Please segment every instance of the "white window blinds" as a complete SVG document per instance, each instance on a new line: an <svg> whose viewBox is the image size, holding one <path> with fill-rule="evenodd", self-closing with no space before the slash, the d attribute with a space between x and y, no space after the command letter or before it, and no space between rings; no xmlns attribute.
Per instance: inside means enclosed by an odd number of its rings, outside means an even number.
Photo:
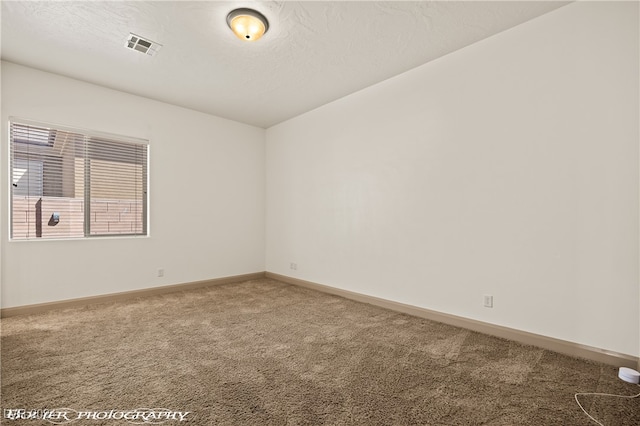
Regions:
<svg viewBox="0 0 640 426"><path fill-rule="evenodd" d="M147 168L148 146L147 142L132 139L31 123L10 121L10 156L12 183L11 239L70 238L122 235L147 235Z"/></svg>

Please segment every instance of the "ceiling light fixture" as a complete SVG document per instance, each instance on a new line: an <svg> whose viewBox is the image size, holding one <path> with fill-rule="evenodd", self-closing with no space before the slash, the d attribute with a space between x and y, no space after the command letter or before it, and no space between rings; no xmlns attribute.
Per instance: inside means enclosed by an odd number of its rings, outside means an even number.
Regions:
<svg viewBox="0 0 640 426"><path fill-rule="evenodd" d="M261 38L269 29L269 24L265 16L255 10L246 8L241 8L231 11L227 16L227 24L238 38L244 41L255 41Z"/></svg>

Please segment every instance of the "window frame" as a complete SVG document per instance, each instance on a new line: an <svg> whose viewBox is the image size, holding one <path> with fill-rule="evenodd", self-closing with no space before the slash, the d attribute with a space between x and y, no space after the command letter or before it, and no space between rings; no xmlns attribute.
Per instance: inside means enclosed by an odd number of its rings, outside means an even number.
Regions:
<svg viewBox="0 0 640 426"><path fill-rule="evenodd" d="M131 238L146 238L150 237L149 226L150 144L148 139L141 138L65 125L60 125L47 122L21 118L12 116L8 118L7 136L9 187L8 195L9 201L8 240L12 242L35 241L56 241L98 239ZM78 157L84 162L83 173L83 195L82 202L84 214L82 227L84 232L82 236L75 236L36 237L14 238L14 185L13 176L15 153L14 141L12 139L12 131L13 125L30 126L77 134L83 136L84 152L83 157ZM130 144L144 147L143 154L146 158L143 162L129 164L142 164L142 192L141 233L91 233L91 209L90 178L92 166L86 167L91 160L87 153L89 149L89 145L97 140L101 140L116 144ZM20 143L44 148L51 147L51 142L45 143L22 141Z"/></svg>

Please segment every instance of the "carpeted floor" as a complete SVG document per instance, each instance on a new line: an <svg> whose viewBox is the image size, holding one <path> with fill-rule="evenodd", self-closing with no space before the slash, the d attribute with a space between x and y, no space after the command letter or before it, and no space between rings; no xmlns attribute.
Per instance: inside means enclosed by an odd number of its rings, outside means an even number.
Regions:
<svg viewBox="0 0 640 426"><path fill-rule="evenodd" d="M639 387L619 381L616 368L563 355L265 279L113 303L2 319L1 409L40 409L65 407L76 410L125 410L160 407L189 413L184 421L170 420L163 424L227 425L594 425L573 401L575 392L603 392L630 395L640 392ZM640 424L640 400L586 396L581 399L587 409L606 426ZM96 425L131 424L124 420L80 420L72 423ZM3 424L29 425L52 424L41 420L2 420Z"/></svg>

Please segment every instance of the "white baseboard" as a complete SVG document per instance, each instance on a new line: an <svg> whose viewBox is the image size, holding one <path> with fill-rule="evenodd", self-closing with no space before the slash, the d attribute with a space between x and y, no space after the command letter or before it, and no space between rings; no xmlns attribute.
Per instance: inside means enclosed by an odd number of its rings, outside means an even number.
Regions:
<svg viewBox="0 0 640 426"><path fill-rule="evenodd" d="M525 344L535 346L568 355L604 363L618 367L640 368L640 358L630 355L615 352L554 338L457 316L362 294L270 272L265 272L266 277L287 283L377 306L418 317L427 319L519 342Z"/></svg>
<svg viewBox="0 0 640 426"><path fill-rule="evenodd" d="M90 304L110 302L150 296L154 295L189 290L204 287L231 283L263 278L266 276L264 272L254 273L186 283L156 287L123 292L58 301L0 309L0 317L4 318L12 316L34 314L55 309L62 309L87 305Z"/></svg>
<svg viewBox="0 0 640 426"><path fill-rule="evenodd" d="M54 309L61 309L82 306L90 304L118 301L210 286L238 282L267 277L286 283L330 294L423 318L535 346L572 356L600 362L619 367L623 366L640 370L640 358L628 355L536 334L435 311L341 289L270 272L261 272L187 283L178 284L124 292L7 308L0 309L0 317L34 314Z"/></svg>

